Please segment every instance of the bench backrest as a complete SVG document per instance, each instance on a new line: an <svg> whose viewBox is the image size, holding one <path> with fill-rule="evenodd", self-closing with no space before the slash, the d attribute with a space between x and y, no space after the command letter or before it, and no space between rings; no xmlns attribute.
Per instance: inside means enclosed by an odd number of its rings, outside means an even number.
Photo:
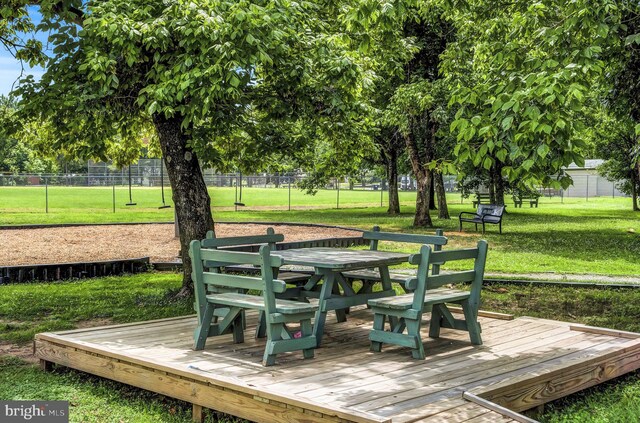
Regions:
<svg viewBox="0 0 640 423"><path fill-rule="evenodd" d="M202 248L203 241L193 240L190 244L190 254L192 262L192 279L194 283L196 298L198 304L205 302L208 288L224 287L245 290L261 290L265 303L265 310L268 314L275 311L275 294L284 292L286 288L285 282L274 279L273 269L282 266L282 258L270 256L271 248L266 244L261 246L258 253L227 251ZM237 265L248 264L260 266L261 271L260 276L251 276L228 274L205 270L210 262L233 264Z"/></svg>
<svg viewBox="0 0 640 423"><path fill-rule="evenodd" d="M484 215L491 215L497 217L502 217L503 213L504 213L505 207L491 204L479 204L477 210L477 214L481 216Z"/></svg>
<svg viewBox="0 0 640 423"><path fill-rule="evenodd" d="M201 241L201 248L212 249L217 249L220 247L226 247L246 245L267 244L272 251L276 249L276 243L284 240L284 234L276 234L273 228L268 227L265 235L251 235L231 237L216 238L213 231L207 231L206 238ZM205 267L219 271L221 267L232 265L233 263L207 261Z"/></svg>
<svg viewBox="0 0 640 423"><path fill-rule="evenodd" d="M379 241L387 241L405 243L426 244L433 245L435 251L440 251L443 245L446 245L448 241L447 237L443 236L443 229L436 229L436 235L407 234L386 232L381 232L379 226L374 226L372 231L367 231L363 233L363 239L370 241L370 250L378 250L378 245ZM437 275L439 266L436 266L433 270Z"/></svg>
<svg viewBox="0 0 640 423"><path fill-rule="evenodd" d="M410 255L409 263L418 265L418 272L416 278L411 279L406 282L406 288L414 291L414 295L412 308L421 310L425 295L428 295L428 290L438 288L446 284L471 282L470 304L479 305L480 293L483 281L488 247L488 243L484 240L480 240L475 248L441 251L434 251L429 245L423 245L419 254ZM474 259L473 269L462 271L449 272L445 274L429 274L429 266L441 265L445 262Z"/></svg>

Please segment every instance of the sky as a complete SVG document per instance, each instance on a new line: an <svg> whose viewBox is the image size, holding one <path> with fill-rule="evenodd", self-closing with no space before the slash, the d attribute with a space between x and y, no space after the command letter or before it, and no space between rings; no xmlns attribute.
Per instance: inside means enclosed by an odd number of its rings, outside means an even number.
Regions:
<svg viewBox="0 0 640 423"><path fill-rule="evenodd" d="M20 62L14 58L10 52L2 45L0 43L0 95L7 95L11 90L12 86L21 76L22 66ZM22 76L25 76L32 73L37 80L43 74L44 70L41 68L29 68L25 62L24 74ZM41 16L35 7L29 7L29 13L32 19L36 24L40 22ZM35 36L46 45L46 34L39 33Z"/></svg>

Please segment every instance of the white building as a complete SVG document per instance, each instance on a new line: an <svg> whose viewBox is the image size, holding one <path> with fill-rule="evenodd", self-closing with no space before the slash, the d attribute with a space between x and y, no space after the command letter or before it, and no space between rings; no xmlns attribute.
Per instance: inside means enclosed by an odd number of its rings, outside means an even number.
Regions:
<svg viewBox="0 0 640 423"><path fill-rule="evenodd" d="M569 197L582 197L586 198L590 197L607 196L612 197L627 196L616 188L617 183L609 181L598 173L597 167L602 164L605 160L597 159L585 160L584 166L580 167L573 163L566 169L566 173L573 178L573 184L564 191L564 196Z"/></svg>

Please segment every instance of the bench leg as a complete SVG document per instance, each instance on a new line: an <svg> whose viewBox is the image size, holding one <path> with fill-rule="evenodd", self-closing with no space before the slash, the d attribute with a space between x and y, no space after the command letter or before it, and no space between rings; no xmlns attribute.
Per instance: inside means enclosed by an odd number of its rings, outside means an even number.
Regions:
<svg viewBox="0 0 640 423"><path fill-rule="evenodd" d="M499 225L499 233L502 234L502 224L500 220Z"/></svg>
<svg viewBox="0 0 640 423"><path fill-rule="evenodd" d="M208 337L210 327L212 322L214 309L210 304L206 304L204 310L202 314L202 319L199 323L194 332L194 350L200 350L204 349L207 337Z"/></svg>
<svg viewBox="0 0 640 423"><path fill-rule="evenodd" d="M275 345L277 341L282 340L282 333L284 330L283 324L271 324L267 323L267 340L264 353L262 362L263 366L270 366L275 364L276 354L273 353Z"/></svg>
<svg viewBox="0 0 640 423"><path fill-rule="evenodd" d="M483 221L482 226L482 233L484 236L485 232L485 224Z"/></svg>
<svg viewBox="0 0 640 423"><path fill-rule="evenodd" d="M375 313L374 316L373 327L372 331L384 331L385 315L380 313ZM374 352L381 352L382 346L382 342L375 341L371 341L370 346L370 350Z"/></svg>
<svg viewBox="0 0 640 423"><path fill-rule="evenodd" d="M412 350L412 354L413 358L418 359L424 359L426 358L423 344L421 339L420 328L420 319L415 320L411 319L404 319L407 327L407 332L409 336L413 338L416 345Z"/></svg>
<svg viewBox="0 0 640 423"><path fill-rule="evenodd" d="M482 345L481 332L480 326L477 320L477 314L471 305L467 300L461 303L463 310L465 318L467 329L469 332L470 339L472 344L477 345Z"/></svg>
<svg viewBox="0 0 640 423"><path fill-rule="evenodd" d="M310 319L305 319L300 322L300 327L302 339L309 336L312 336L313 332L312 324ZM303 355L305 359L314 358L314 349L303 349Z"/></svg>

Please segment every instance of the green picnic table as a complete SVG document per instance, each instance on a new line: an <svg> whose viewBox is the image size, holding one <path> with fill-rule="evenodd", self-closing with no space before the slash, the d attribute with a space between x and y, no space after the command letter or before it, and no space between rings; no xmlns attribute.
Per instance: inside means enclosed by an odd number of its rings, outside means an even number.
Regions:
<svg viewBox="0 0 640 423"><path fill-rule="evenodd" d="M344 309L352 306L367 304L368 300L386 297L395 295L389 273L389 266L400 264L408 261L409 254L383 251L339 249L333 248L300 248L270 252L272 256L281 257L285 265L307 266L315 268L315 275L311 277L303 289L311 297L317 295L319 287L319 307L315 317L314 326L314 331L318 348L321 343L327 312L335 309L339 321L347 320ZM367 289L363 292L354 290L342 274L344 271L374 268L379 269L382 286L382 291L374 292ZM341 293L339 287L343 288Z"/></svg>

